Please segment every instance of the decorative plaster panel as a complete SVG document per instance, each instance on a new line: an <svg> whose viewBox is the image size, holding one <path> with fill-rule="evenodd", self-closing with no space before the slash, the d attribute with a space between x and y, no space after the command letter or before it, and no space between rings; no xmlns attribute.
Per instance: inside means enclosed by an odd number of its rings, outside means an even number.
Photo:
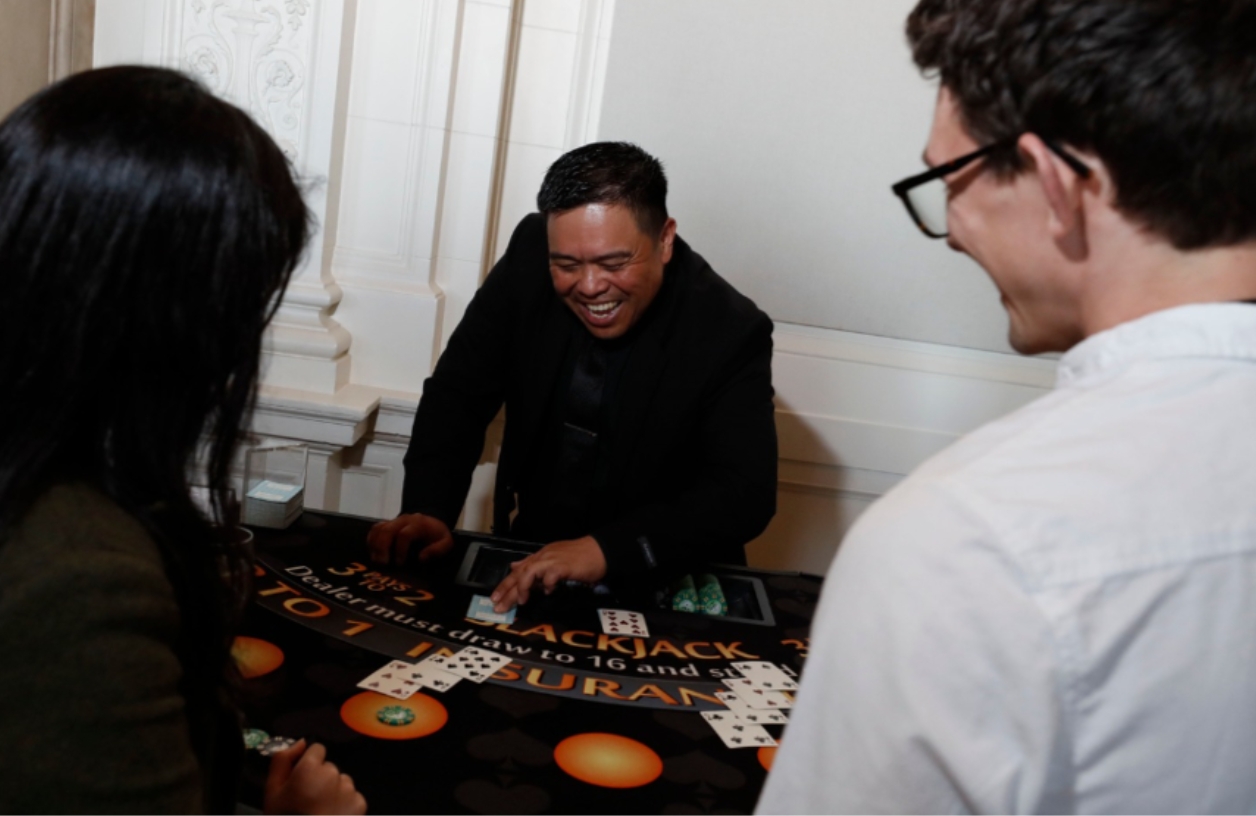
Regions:
<svg viewBox="0 0 1256 816"><path fill-rule="evenodd" d="M312 0L187 0L179 6L178 44L174 50L178 65L198 77L215 93L248 111L271 135L294 163L299 165L308 117L306 94L312 47Z"/></svg>

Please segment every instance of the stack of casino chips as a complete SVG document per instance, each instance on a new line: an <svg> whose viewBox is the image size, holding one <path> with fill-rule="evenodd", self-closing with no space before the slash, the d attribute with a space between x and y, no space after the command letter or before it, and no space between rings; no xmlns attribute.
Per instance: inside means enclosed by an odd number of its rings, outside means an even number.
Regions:
<svg viewBox="0 0 1256 816"><path fill-rule="evenodd" d="M711 574L703 574L698 577L698 596L701 613L711 616L725 616L728 611L727 601L717 578Z"/></svg>
<svg viewBox="0 0 1256 816"><path fill-rule="evenodd" d="M728 612L727 602L718 579L713 574L700 574L695 582L693 575L686 575L673 586L671 608L675 611L706 614L712 616L725 616Z"/></svg>
<svg viewBox="0 0 1256 816"><path fill-rule="evenodd" d="M270 740L270 735L265 731L258 729L251 728L243 730L243 737L246 750L256 750Z"/></svg>
<svg viewBox="0 0 1256 816"><path fill-rule="evenodd" d="M698 611L699 599L692 575L686 574L673 588L671 608L675 611L694 613Z"/></svg>
<svg viewBox="0 0 1256 816"><path fill-rule="evenodd" d="M250 728L243 731L243 740L247 750L255 750L264 757L270 757L295 745L298 740L288 737L273 737L266 732L259 729Z"/></svg>
<svg viewBox="0 0 1256 816"><path fill-rule="evenodd" d="M378 711L376 716L378 721L389 726L403 726L411 724L415 720L416 716L413 710L405 706L392 705L383 707Z"/></svg>

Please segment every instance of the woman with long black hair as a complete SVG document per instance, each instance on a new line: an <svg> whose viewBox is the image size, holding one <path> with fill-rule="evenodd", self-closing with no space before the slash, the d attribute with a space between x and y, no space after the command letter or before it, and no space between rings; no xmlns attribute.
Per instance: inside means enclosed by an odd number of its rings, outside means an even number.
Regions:
<svg viewBox="0 0 1256 816"><path fill-rule="evenodd" d="M246 600L247 556L224 532L231 458L254 397L263 332L308 240L310 217L281 150L248 116L175 71L121 66L72 76L32 97L0 124L0 648L0 811L231 812L234 808L243 743L232 696L236 673L229 652L234 626ZM325 761L322 747L299 744L275 761L267 794L267 811L364 812L366 805L347 776ZM191 478L209 484L214 519L199 511L189 495Z"/></svg>

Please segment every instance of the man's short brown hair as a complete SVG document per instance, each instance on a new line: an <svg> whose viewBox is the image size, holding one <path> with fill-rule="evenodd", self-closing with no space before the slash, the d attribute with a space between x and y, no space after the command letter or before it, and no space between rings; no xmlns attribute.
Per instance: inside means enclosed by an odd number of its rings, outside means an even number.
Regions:
<svg viewBox="0 0 1256 816"><path fill-rule="evenodd" d="M1128 217L1184 250L1256 241L1256 0L921 0L909 17L906 30L918 66L936 75L956 99L963 125L977 141L987 144L1028 132L1099 156L1112 175L1117 190L1116 206ZM988 157L996 173L1013 174L1023 169L1022 157L1013 149Z"/></svg>

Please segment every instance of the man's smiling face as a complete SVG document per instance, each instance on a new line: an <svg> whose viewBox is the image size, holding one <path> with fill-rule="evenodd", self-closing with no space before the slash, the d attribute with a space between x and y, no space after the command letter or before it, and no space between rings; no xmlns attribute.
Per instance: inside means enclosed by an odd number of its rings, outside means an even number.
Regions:
<svg viewBox="0 0 1256 816"><path fill-rule="evenodd" d="M626 207L614 204L590 204L550 215L547 219L550 272L555 291L595 337L606 340L623 336L641 319L662 286L665 265L671 260L676 224L669 218L659 235L649 235L641 230L633 213Z"/></svg>
<svg viewBox="0 0 1256 816"><path fill-rule="evenodd" d="M979 262L998 288L1009 319L1009 344L1022 355L1067 350L1086 336L1081 327L1079 284L1049 231L1050 208L1037 174L1033 167L1010 180L1001 180L987 170L983 159L947 177L948 193L947 224L949 230L948 245ZM935 167L981 147L966 131L954 96L944 85L940 90L925 161Z"/></svg>

